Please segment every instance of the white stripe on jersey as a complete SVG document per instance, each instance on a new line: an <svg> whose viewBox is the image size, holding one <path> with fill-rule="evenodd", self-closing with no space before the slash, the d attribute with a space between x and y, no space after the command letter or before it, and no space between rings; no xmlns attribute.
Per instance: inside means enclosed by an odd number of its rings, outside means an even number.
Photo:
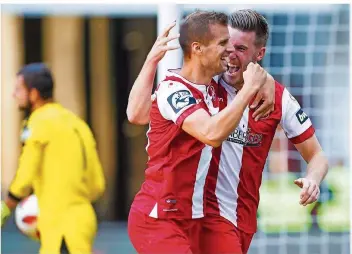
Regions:
<svg viewBox="0 0 352 254"><path fill-rule="evenodd" d="M149 122L149 127L147 132L146 133L147 140L147 144L145 149L147 153L148 154L148 149L150 145L150 140L148 135L151 130L151 126ZM148 161L149 161L150 157L148 155Z"/></svg>
<svg viewBox="0 0 352 254"><path fill-rule="evenodd" d="M158 218L157 208L158 206L157 205L157 201L156 203L149 215L149 216L154 218Z"/></svg>
<svg viewBox="0 0 352 254"><path fill-rule="evenodd" d="M204 201L203 197L204 193L204 189L206 177L208 173L212 156L212 152L213 148L210 146L206 145L202 150L201 156L199 162L196 175L196 179L194 187L194 190L192 198L192 218L200 218L204 216L203 208L204 206Z"/></svg>
<svg viewBox="0 0 352 254"><path fill-rule="evenodd" d="M237 189L239 184L240 178L239 176L242 166L243 144L234 143L229 141L224 141L222 145L222 150L220 160L219 170L216 188L215 192L217 197L217 200L219 205L220 215L230 221L237 226L237 204L238 196ZM240 121L239 125L236 129L246 133L248 128L248 121L249 109L247 106ZM228 105L233 99L235 94L228 94Z"/></svg>

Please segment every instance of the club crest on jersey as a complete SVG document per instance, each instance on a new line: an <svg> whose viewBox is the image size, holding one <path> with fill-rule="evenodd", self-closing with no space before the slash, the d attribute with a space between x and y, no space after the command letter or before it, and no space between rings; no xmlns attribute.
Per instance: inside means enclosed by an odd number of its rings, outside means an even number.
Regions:
<svg viewBox="0 0 352 254"><path fill-rule="evenodd" d="M302 124L308 119L308 115L301 109L299 109L299 110L296 114L296 118L297 118L300 124Z"/></svg>
<svg viewBox="0 0 352 254"><path fill-rule="evenodd" d="M262 134L253 133L249 127L246 132L243 131L239 129L236 129L227 139L227 141L240 144L244 146L251 147L255 147L260 146L262 142L263 136Z"/></svg>
<svg viewBox="0 0 352 254"><path fill-rule="evenodd" d="M210 87L209 85L207 89L207 93L209 97L209 98L212 102L214 107L217 108L219 107L219 102L220 102L222 98L218 98L216 94L214 86L210 85Z"/></svg>
<svg viewBox="0 0 352 254"><path fill-rule="evenodd" d="M30 137L31 133L30 129L29 129L26 127L24 127L20 137L20 141L23 143Z"/></svg>
<svg viewBox="0 0 352 254"><path fill-rule="evenodd" d="M189 105L196 104L196 100L188 90L179 90L181 91L177 91L170 95L167 99L168 103L169 103L173 110L176 114L182 109Z"/></svg>

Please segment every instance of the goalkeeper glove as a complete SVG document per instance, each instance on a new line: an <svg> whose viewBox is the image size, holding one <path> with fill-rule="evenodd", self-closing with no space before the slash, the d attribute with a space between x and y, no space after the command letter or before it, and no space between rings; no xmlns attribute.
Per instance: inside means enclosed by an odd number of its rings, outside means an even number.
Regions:
<svg viewBox="0 0 352 254"><path fill-rule="evenodd" d="M7 205L4 201L1 201L1 228L4 225L11 214L11 211Z"/></svg>

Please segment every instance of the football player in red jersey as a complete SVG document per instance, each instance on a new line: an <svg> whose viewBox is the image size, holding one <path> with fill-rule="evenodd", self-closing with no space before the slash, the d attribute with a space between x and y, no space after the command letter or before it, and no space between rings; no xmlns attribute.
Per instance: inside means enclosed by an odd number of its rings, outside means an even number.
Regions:
<svg viewBox="0 0 352 254"><path fill-rule="evenodd" d="M321 147L314 133L314 129L311 122L298 103L288 91L279 83L275 81L275 100L264 100L261 112L253 112L253 108L246 109L236 129L222 145L220 153L220 160L214 155L212 161L219 167L211 169L207 179L206 192L206 216L202 224L201 243L201 253L246 253L256 228L256 215L259 199L259 193L262 171L276 128L279 124L283 127L289 139L296 147L308 164L306 177L297 179L294 183L302 189L300 196L300 204L305 205L315 202L319 196L319 185L327 172L328 164ZM218 80L220 84L226 91L225 95L227 103L237 96L243 88L243 74L249 62L258 62L265 56L265 47L268 36L268 24L263 16L252 10L239 10L229 16L229 26L230 40L233 50L230 54L229 68ZM149 122L149 111L147 106L143 111L138 109L135 98L139 97L139 104L144 99L148 106L148 92L151 92L155 72L143 69L131 92L127 112L130 122L141 124ZM152 69L165 54L166 44L160 47L157 42L148 56L156 61L148 68ZM168 32L163 34L162 42L166 43L170 38ZM264 98L270 95L270 89L265 89ZM147 76L151 82L142 82ZM275 110L269 105L275 101ZM257 120L264 115L261 122Z"/></svg>
<svg viewBox="0 0 352 254"><path fill-rule="evenodd" d="M194 253L198 251L193 247L195 232L204 215L205 208L204 189L210 168L217 165L210 166L214 151L235 129L245 109L254 96L266 81L267 73L257 64L250 63L244 75L244 85L242 90L232 102L225 105L225 100L219 96L221 90L225 92L213 78L227 69L228 62L227 58L233 49L228 44L229 36L227 25L227 15L215 12L198 11L189 15L180 26L180 42L184 55L184 64L180 70L170 70L156 90L156 97L150 108L150 128L148 132L148 143L147 150L149 158L145 175L145 180L140 190L132 203L128 223L128 230L131 241L138 253Z"/></svg>

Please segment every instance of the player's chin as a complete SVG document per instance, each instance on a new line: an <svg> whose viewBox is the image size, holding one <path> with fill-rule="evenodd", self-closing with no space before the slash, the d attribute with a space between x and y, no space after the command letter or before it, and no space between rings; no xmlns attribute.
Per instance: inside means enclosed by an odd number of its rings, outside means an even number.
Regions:
<svg viewBox="0 0 352 254"><path fill-rule="evenodd" d="M222 64L220 64L216 66L212 66L214 67L212 68L214 72L213 74L214 76L217 75L224 73L226 70Z"/></svg>
<svg viewBox="0 0 352 254"><path fill-rule="evenodd" d="M30 110L32 108L28 105L19 105L18 107L20 111L22 111L26 112Z"/></svg>
<svg viewBox="0 0 352 254"><path fill-rule="evenodd" d="M18 104L18 109L21 111L25 111L29 108L27 106L19 105Z"/></svg>
<svg viewBox="0 0 352 254"><path fill-rule="evenodd" d="M219 73L222 73L227 71L228 69L227 61L223 60L222 59L219 67Z"/></svg>
<svg viewBox="0 0 352 254"><path fill-rule="evenodd" d="M233 82L237 82L239 79L237 76L233 75L230 73L229 72L227 69L224 73L224 75L226 78L226 80L231 81L233 84Z"/></svg>

